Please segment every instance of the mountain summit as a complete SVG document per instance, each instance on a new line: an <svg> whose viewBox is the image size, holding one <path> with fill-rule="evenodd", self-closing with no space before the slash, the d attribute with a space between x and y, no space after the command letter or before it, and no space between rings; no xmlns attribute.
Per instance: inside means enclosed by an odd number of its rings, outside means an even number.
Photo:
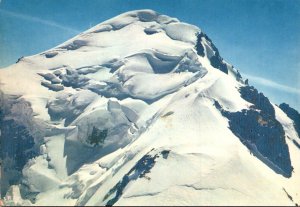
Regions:
<svg viewBox="0 0 300 207"><path fill-rule="evenodd" d="M104 22L54 48L36 55L19 59L17 63L0 71L0 86L1 168L1 195L6 205L295 205L300 203L300 142L298 113L287 105L281 105L281 109L270 102L268 98L247 83L233 66L224 61L215 45L199 28L151 10L139 10L125 13Z"/></svg>

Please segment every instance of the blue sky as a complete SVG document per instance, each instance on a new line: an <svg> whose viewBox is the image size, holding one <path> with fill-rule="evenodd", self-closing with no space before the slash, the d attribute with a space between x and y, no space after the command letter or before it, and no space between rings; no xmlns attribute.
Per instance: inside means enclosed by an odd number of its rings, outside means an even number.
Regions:
<svg viewBox="0 0 300 207"><path fill-rule="evenodd" d="M210 37L219 50L221 55L224 59L238 68L244 77L249 77L250 83L256 87L276 103L286 102L300 111L300 0L294 0L210 0L154 0L150 1L140 0L38 0L0 0L0 67L4 67L13 63L21 56L26 56L38 53L53 47L81 32L107 19L129 10L149 8L198 26Z"/></svg>

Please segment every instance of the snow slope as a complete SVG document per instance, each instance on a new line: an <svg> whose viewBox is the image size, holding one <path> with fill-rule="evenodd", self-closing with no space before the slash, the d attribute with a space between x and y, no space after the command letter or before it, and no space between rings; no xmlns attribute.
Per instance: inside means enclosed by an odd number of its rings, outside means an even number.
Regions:
<svg viewBox="0 0 300 207"><path fill-rule="evenodd" d="M125 13L104 22L60 45L40 54L23 58L15 64L0 71L0 92L1 152L2 165L1 180L1 195L7 205L203 205L295 205L300 203L300 140L292 120L283 111L255 89L245 84L240 74L234 67L223 60L211 40L197 27L151 10L140 10Z"/></svg>

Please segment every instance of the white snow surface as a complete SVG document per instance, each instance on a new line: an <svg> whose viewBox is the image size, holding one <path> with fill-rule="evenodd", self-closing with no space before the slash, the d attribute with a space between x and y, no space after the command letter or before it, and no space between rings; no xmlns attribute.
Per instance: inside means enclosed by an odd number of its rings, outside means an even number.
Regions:
<svg viewBox="0 0 300 207"><path fill-rule="evenodd" d="M28 161L23 170L23 181L30 186L30 192L38 193L34 202L30 202L26 197L22 197L24 205L104 205L119 193L112 190L127 174L129 179L114 205L294 205L300 202L300 150L292 143L293 139L299 141L291 120L275 104L276 118L284 127L294 169L291 177L287 178L274 172L253 155L229 129L227 120L214 105L215 99L228 111L234 112L249 108L251 104L241 98L238 88L244 84L236 81L233 74L228 75L212 67L207 57L198 56L195 48L197 32L202 32L199 28L151 10L139 10L125 13L102 23L58 46L40 54L24 58L16 64L0 70L0 87L4 94L20 96L31 104L35 120L57 130L52 134L43 138L40 155ZM138 171L131 171L145 155L155 157L155 165L143 176L138 176ZM107 135L102 146L93 146L88 139L94 127L100 130L107 130ZM162 151L168 151L167 159L162 155ZM294 203L289 199L286 192L293 197ZM41 85L42 81L47 82L50 86ZM20 204L20 195L15 203ZM64 81L72 85L64 85Z"/></svg>

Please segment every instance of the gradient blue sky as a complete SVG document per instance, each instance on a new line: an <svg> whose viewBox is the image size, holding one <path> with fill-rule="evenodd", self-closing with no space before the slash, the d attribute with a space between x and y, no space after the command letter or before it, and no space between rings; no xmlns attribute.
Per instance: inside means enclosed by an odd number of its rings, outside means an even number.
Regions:
<svg viewBox="0 0 300 207"><path fill-rule="evenodd" d="M180 20L199 26L212 40L219 50L222 57L239 69L244 77L249 77L251 83L276 103L286 102L300 111L300 0L216 0L154 0L150 1L140 0L28 0L0 0L0 67L4 67L13 63L21 56L26 56L38 53L53 47L96 24L126 11L147 8L152 9L170 16L176 17Z"/></svg>

